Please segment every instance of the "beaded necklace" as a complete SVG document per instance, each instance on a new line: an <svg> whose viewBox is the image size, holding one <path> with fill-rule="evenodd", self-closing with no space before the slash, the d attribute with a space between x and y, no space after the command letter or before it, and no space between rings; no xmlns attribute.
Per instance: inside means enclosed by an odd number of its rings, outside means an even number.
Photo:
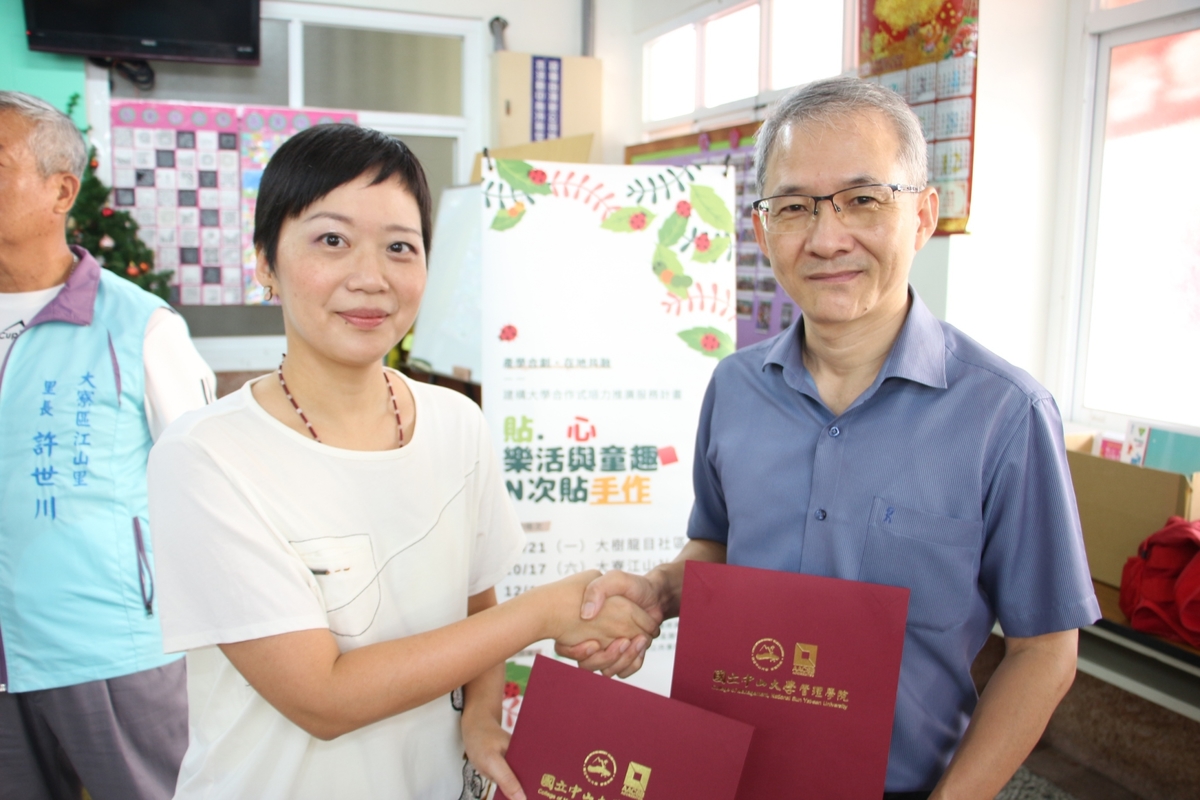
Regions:
<svg viewBox="0 0 1200 800"><path fill-rule="evenodd" d="M314 440L320 443L321 441L313 426L294 398L288 387L283 374L283 362L282 359L276 373L284 393L296 412L304 423ZM396 418L398 434L398 446L403 446L404 441L402 420L392 386L385 372L384 376L393 410Z"/></svg>

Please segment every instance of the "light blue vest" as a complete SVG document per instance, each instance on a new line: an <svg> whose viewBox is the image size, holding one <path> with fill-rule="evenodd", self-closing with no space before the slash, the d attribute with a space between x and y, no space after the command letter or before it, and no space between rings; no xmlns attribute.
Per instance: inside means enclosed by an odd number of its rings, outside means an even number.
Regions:
<svg viewBox="0 0 1200 800"><path fill-rule="evenodd" d="M145 418L142 351L145 331L152 312L165 303L102 268L83 250L82 259L64 288L13 343L0 374L0 629L0 681L11 693L45 689L116 677L168 664L180 656L164 656L159 622L154 615L153 565L147 515L146 463L152 441Z"/></svg>

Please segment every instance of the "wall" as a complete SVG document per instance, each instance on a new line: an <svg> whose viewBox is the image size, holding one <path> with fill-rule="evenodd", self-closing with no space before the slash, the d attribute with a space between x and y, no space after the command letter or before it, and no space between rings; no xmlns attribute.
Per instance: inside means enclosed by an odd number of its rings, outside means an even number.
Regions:
<svg viewBox="0 0 1200 800"><path fill-rule="evenodd" d="M556 56L581 55L581 2L577 0L299 0L303 2L319 2L326 5L342 5L414 13L482 19L485 23L496 16L504 17L509 23L506 33L508 48L513 51ZM491 52L491 40L489 35L487 51Z"/></svg>
<svg viewBox="0 0 1200 800"><path fill-rule="evenodd" d="M21 0L0 0L0 90L17 90L40 97L65 111L71 95L77 93L81 96L75 115L75 123L82 126L86 124L83 96L84 92L84 66L82 58L55 54L29 51L26 44L24 14Z"/></svg>
<svg viewBox="0 0 1200 800"><path fill-rule="evenodd" d="M1056 180L1069 0L982 0L974 200L969 236L957 236L923 254L918 266L925 296L943 292L934 305L944 305L948 320L1005 358L1043 379L1056 202L1059 197ZM624 146L641 140L641 34L705 5L718 9L733 0L701 2L694 0L596 0L596 54L604 63L601 150L605 162L622 162ZM581 49L581 2L571 0L325 0L330 3L488 20L497 14L508 19L507 41L511 50L550 55L578 55ZM71 93L84 91L82 59L26 51L20 0L0 0L0 87L28 90L64 107Z"/></svg>
<svg viewBox="0 0 1200 800"><path fill-rule="evenodd" d="M1055 213L1061 197L1057 184L1069 0L981 0L974 195L969 235L936 240L919 255L913 278L934 308L945 308L945 318L990 349L1042 380L1045 376L1045 350L1054 246ZM641 141L641 35L704 6L712 6L714 12L730 2L597 0L597 55L605 62L603 144L605 161L620 161L625 144Z"/></svg>
<svg viewBox="0 0 1200 800"><path fill-rule="evenodd" d="M1045 347L1054 251L1055 215L1064 193L1057 185L1069 0L981 0L973 201L968 235L950 237L946 320L1039 380L1045 380Z"/></svg>

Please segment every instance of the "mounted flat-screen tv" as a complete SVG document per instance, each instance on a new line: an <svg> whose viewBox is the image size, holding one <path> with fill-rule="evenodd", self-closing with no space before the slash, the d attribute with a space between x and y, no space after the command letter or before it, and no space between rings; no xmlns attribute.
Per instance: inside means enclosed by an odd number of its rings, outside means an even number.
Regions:
<svg viewBox="0 0 1200 800"><path fill-rule="evenodd" d="M24 0L28 46L32 50L79 54L120 59L172 60L255 65L260 61L260 0Z"/></svg>

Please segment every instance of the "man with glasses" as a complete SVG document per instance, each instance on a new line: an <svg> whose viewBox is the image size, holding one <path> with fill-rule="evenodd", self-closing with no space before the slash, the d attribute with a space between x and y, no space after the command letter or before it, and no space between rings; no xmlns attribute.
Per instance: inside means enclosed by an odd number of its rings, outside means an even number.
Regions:
<svg viewBox="0 0 1200 800"><path fill-rule="evenodd" d="M803 86L782 100L758 133L756 237L778 280L802 311L801 318L780 336L739 351L719 363L701 408L694 469L695 502L688 527L689 542L677 559L640 577L611 571L590 586L582 612L590 618L609 595L624 594L663 619L678 615L684 560L722 562L907 587L911 593L885 798L992 798L1029 754L1074 677L1078 630L1100 617L1089 576L1057 408L1051 395L1029 376L933 316L907 284L913 258L936 229L939 196L926 183L926 146L918 120L902 99L888 89L848 77ZM600 651L593 642L563 652L588 668L625 676L640 667L647 641L635 640ZM977 695L969 669L997 620L1005 631L1006 654L982 695Z"/></svg>

